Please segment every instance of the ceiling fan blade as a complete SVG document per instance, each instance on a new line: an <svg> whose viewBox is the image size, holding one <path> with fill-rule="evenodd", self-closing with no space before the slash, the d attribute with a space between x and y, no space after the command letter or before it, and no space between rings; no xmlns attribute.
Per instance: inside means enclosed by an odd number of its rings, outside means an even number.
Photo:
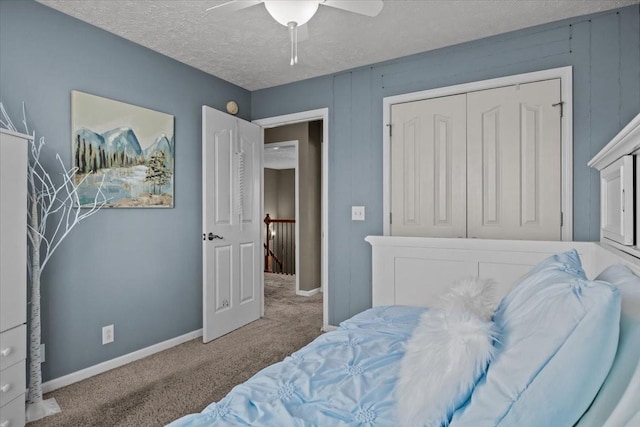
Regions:
<svg viewBox="0 0 640 427"><path fill-rule="evenodd" d="M263 0L231 0L208 8L204 11L209 11L216 10L216 12L231 13L250 7L263 2Z"/></svg>
<svg viewBox="0 0 640 427"><path fill-rule="evenodd" d="M373 17L377 16L381 11L384 5L382 0L321 0L320 4L323 5L340 9L355 13Z"/></svg>

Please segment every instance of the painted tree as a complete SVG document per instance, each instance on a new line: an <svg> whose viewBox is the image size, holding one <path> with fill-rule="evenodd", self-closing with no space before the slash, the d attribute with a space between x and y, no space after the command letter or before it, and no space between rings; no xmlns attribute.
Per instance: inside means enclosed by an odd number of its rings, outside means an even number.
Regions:
<svg viewBox="0 0 640 427"><path fill-rule="evenodd" d="M171 177L171 171L166 165L165 153L162 151L156 151L151 157L147 164L148 168L146 173L145 182L151 182L153 185L153 193L159 193L162 187L170 181Z"/></svg>
<svg viewBox="0 0 640 427"><path fill-rule="evenodd" d="M88 205L88 209L82 210L78 189L89 175L89 172L75 185L74 176L80 170L77 166L67 170L60 156L56 155L60 170L60 180L54 180L42 164L40 157L46 141L42 136L36 143L35 132L30 131L27 122L25 109L23 104L23 132L32 137L29 148L27 226L28 252L27 270L31 289L30 314L30 335L29 396L27 410L27 421L33 421L61 411L55 399L43 400L41 365L41 333L40 300L41 275L54 252L75 226L95 213L106 204L107 200L102 190L103 181L98 187L93 202ZM0 125L15 132L19 132L0 101Z"/></svg>

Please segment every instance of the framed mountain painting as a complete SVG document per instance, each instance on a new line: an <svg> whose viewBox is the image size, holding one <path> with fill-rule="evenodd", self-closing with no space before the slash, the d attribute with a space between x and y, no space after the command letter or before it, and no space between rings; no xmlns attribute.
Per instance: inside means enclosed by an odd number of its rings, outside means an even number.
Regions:
<svg viewBox="0 0 640 427"><path fill-rule="evenodd" d="M174 181L174 116L169 114L73 90L71 94L72 142L72 161L77 170L74 180L79 186L79 197L81 206L92 203L101 183L103 192L108 201L107 206L117 208L168 208L173 207Z"/></svg>

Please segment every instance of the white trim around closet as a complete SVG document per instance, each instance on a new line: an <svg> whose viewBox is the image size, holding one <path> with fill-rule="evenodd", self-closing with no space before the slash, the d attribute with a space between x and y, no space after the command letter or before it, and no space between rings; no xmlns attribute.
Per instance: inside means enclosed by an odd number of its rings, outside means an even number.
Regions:
<svg viewBox="0 0 640 427"><path fill-rule="evenodd" d="M470 92L558 78L561 80L561 97L563 104L563 115L561 119L562 163L562 196L561 207L563 215L562 236L563 241L573 241L573 113L572 90L572 66L563 67L485 80L392 96L383 98L383 231L384 236L390 235L390 137L389 128L391 121L391 108L393 104L397 104Z"/></svg>

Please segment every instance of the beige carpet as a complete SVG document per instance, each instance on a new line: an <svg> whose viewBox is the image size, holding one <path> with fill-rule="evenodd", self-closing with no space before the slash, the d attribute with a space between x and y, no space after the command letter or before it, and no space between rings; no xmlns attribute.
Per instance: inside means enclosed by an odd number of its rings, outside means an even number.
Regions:
<svg viewBox="0 0 640 427"><path fill-rule="evenodd" d="M62 408L62 413L28 424L31 427L74 426L161 426L188 413L199 412L210 403L221 399L236 385L244 381L263 368L282 359L311 341L320 334L322 323L322 294L309 297L295 296L293 277L266 273L265 278L265 317L207 344L197 339L48 394L44 398L55 397Z"/></svg>

